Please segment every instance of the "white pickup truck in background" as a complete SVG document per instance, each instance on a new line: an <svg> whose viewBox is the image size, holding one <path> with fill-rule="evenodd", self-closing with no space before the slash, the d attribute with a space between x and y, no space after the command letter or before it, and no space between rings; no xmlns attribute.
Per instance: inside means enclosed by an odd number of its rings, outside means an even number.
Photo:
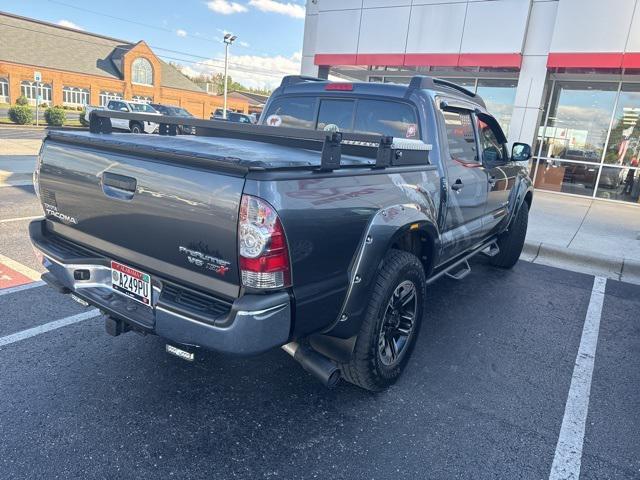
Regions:
<svg viewBox="0 0 640 480"><path fill-rule="evenodd" d="M86 106L86 118L89 118L91 111L98 109L103 109L116 111L162 115L148 104L142 102L138 102L119 99L113 99L108 101L106 107L96 107ZM133 121L122 119L112 118L111 120L113 129L126 130L132 133L154 133L158 128L158 124L151 122Z"/></svg>

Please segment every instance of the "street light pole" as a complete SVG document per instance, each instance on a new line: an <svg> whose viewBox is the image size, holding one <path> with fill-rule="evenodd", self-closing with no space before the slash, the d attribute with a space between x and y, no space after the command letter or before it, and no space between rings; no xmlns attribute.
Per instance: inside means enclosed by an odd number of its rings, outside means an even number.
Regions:
<svg viewBox="0 0 640 480"><path fill-rule="evenodd" d="M229 47L237 38L237 36L228 33L224 35L223 41L225 45L225 54L224 77L224 92L223 117L226 121L227 117L227 105L228 83L228 53Z"/></svg>

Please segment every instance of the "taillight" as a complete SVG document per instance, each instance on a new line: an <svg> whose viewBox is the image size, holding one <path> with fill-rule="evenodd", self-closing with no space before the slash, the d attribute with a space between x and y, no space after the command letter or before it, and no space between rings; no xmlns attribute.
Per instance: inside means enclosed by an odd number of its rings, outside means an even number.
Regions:
<svg viewBox="0 0 640 480"><path fill-rule="evenodd" d="M264 200L244 194L241 201L239 224L239 260L242 282L245 287L260 288L280 288L291 285L288 249L285 235L282 225L275 209Z"/></svg>

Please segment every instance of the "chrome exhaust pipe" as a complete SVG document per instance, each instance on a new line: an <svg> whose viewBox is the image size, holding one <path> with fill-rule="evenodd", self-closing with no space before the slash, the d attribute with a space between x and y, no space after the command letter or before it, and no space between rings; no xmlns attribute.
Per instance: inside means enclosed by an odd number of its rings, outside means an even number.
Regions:
<svg viewBox="0 0 640 480"><path fill-rule="evenodd" d="M303 346L296 342L292 342L282 346L282 349L290 355L308 372L317 378L326 388L332 388L336 386L341 376L340 370L336 364L330 359L307 346Z"/></svg>

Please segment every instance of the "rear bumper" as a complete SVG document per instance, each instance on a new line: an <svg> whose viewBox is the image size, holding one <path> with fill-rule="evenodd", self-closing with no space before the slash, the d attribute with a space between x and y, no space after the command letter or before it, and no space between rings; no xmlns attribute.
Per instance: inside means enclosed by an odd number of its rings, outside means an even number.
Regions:
<svg viewBox="0 0 640 480"><path fill-rule="evenodd" d="M288 343L291 327L291 304L287 291L264 295L245 295L230 303L156 276L152 274L152 306L148 307L112 290L111 279L110 259L46 232L45 227L46 220L34 220L29 227L31 241L34 247L42 256L42 262L60 286L100 309L108 315L123 321L138 329L153 333L179 344L201 347L225 353L245 355L256 354ZM76 273L79 269L89 271L87 280L78 280Z"/></svg>

